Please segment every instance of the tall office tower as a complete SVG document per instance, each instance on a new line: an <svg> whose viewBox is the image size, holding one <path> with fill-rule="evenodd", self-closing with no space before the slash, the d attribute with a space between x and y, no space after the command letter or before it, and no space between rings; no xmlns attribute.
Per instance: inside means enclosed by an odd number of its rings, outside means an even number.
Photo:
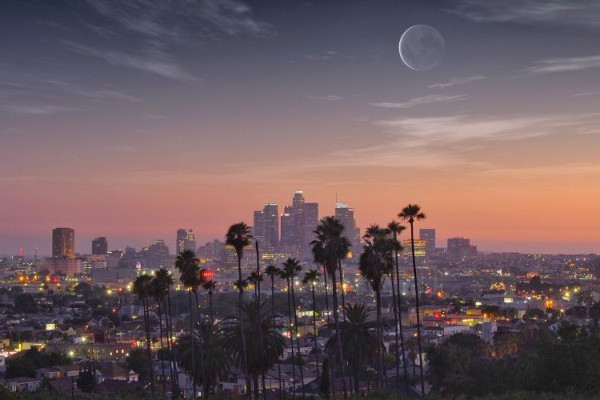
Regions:
<svg viewBox="0 0 600 400"><path fill-rule="evenodd" d="M301 254L303 258L308 258L312 259L311 245L310 244L316 237L314 233L318 225L319 221L318 203L304 203L302 206L302 237Z"/></svg>
<svg viewBox="0 0 600 400"><path fill-rule="evenodd" d="M477 255L477 247L470 244L470 239L461 237L457 237L455 238L449 238L447 241L447 252L450 257L455 258L460 258Z"/></svg>
<svg viewBox="0 0 600 400"><path fill-rule="evenodd" d="M92 255L106 255L108 252L108 246L106 237L96 237L92 242Z"/></svg>
<svg viewBox="0 0 600 400"><path fill-rule="evenodd" d="M267 203L264 207L262 211L254 211L254 220L253 233L254 239L258 242L261 249L267 251L274 251L278 249L279 241L278 210L278 203Z"/></svg>
<svg viewBox="0 0 600 400"><path fill-rule="evenodd" d="M284 207L284 212L281 216L281 246L284 251L289 253L293 256L306 258L311 257L310 244L314 237L314 231L318 223L318 203L306 203L302 191L296 191L293 198L292 205Z"/></svg>
<svg viewBox="0 0 600 400"><path fill-rule="evenodd" d="M196 250L196 244L195 235L192 229L188 229L186 238L184 246L185 250L187 250L195 252Z"/></svg>
<svg viewBox="0 0 600 400"><path fill-rule="evenodd" d="M344 226L344 235L351 243L352 258L358 258L361 251L360 229L356 226L356 222L353 208L342 202L336 201L335 212L335 218L339 220Z"/></svg>
<svg viewBox="0 0 600 400"><path fill-rule="evenodd" d="M168 269L172 268L173 262L172 256L170 255L169 250L164 241L165 240L158 239L144 251L144 267L148 269L157 269L163 267Z"/></svg>
<svg viewBox="0 0 600 400"><path fill-rule="evenodd" d="M419 239L425 240L425 250L427 256L431 256L435 254L436 242L436 236L435 229L419 229Z"/></svg>
<svg viewBox="0 0 600 400"><path fill-rule="evenodd" d="M176 247L177 255L180 255L182 252L187 250L195 252L196 250L196 246L195 235L191 229L186 230L181 228L177 230L176 239Z"/></svg>
<svg viewBox="0 0 600 400"><path fill-rule="evenodd" d="M71 259L75 258L75 243L74 230L70 228L55 228L52 232L52 258L66 258Z"/></svg>
<svg viewBox="0 0 600 400"><path fill-rule="evenodd" d="M187 230L181 228L177 230L176 237L176 254L179 255L185 251L185 242L187 238Z"/></svg>

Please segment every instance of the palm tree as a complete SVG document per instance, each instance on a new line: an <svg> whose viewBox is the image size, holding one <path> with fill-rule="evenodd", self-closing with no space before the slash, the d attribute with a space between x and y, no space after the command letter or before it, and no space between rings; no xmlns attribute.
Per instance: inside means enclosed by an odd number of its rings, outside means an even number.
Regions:
<svg viewBox="0 0 600 400"><path fill-rule="evenodd" d="M425 393L423 363L421 338L420 317L419 300L418 279L417 275L415 251L414 238L414 222L422 220L426 218L425 214L420 211L420 206L413 204L409 204L408 206L404 207L398 215L398 217L405 221L408 221L410 225L411 235L411 246L413 269L415 292L415 298L417 322L417 331L418 347L420 367L421 395L424 397Z"/></svg>
<svg viewBox="0 0 600 400"><path fill-rule="evenodd" d="M210 322L214 321L213 302L213 294L216 288L217 284L214 280L208 280L203 283L203 289L207 290L209 297L209 310Z"/></svg>
<svg viewBox="0 0 600 400"><path fill-rule="evenodd" d="M260 283L263 279L264 278L262 276L257 274L257 272L253 271L255 272L250 273L247 279L249 284L251 284L254 286L255 294L255 298L258 302L259 294Z"/></svg>
<svg viewBox="0 0 600 400"><path fill-rule="evenodd" d="M148 362L150 376L151 390L154 396L155 391L154 370L152 360L151 346L150 329L149 314L148 299L150 295L152 278L148 275L139 275L133 283L133 293L136 294L142 303L143 308L146 336L146 343Z"/></svg>
<svg viewBox="0 0 600 400"><path fill-rule="evenodd" d="M382 228L377 225L371 225L367 230L364 236L365 242L364 248L359 260L359 269L361 274L369 283L376 296L376 308L377 334L379 342L382 342L381 292L385 276L390 274L393 269L393 244L389 236L391 232L386 228ZM378 384L381 387L384 376L383 359L383 348L380 348L378 359Z"/></svg>
<svg viewBox="0 0 600 400"><path fill-rule="evenodd" d="M275 290L275 277L281 275L281 270L274 265L268 265L265 269L265 273L270 277L271 281L271 311L273 320L273 324L275 324L274 317L275 319L275 296L274 298ZM277 364L278 368L279 397L281 398L283 392L281 372L281 365L278 360Z"/></svg>
<svg viewBox="0 0 600 400"><path fill-rule="evenodd" d="M250 227L243 222L239 222L230 226L226 234L226 244L232 246L236 252L238 263L238 285L237 285L239 293L238 302L238 316L241 321L243 311L242 309L244 286L242 277L241 262L243 256L244 248L250 245L252 237L250 233ZM246 338L244 334L240 334L243 352L242 353L245 366L245 370L248 374L249 369L247 365L248 362L246 354ZM247 373L246 379L247 385L250 385L250 381ZM240 323L240 329L242 329L242 325Z"/></svg>
<svg viewBox="0 0 600 400"><path fill-rule="evenodd" d="M151 294L157 303L158 307L159 320L160 340L161 350L164 346L163 339L162 317L164 301L169 292L170 287L174 282L170 272L163 268L160 268L155 274L154 278L151 282ZM170 340L169 329L168 310L165 310L165 324L168 338L167 341L167 350L170 354ZM173 366L171 361L170 364L170 374L171 384L174 380L173 373ZM163 386L163 393L166 393L166 381L163 376L162 380Z"/></svg>
<svg viewBox="0 0 600 400"><path fill-rule="evenodd" d="M344 354L342 350L342 341L339 328L339 318L336 282L336 271L340 264L340 262L347 254L351 244L347 238L343 236L344 226L339 220L333 217L326 217L321 220L315 231L316 239L311 242L313 255L315 263L324 265L331 278L332 285L334 320L338 349L338 353L340 364L340 369L343 377L342 381L344 398L348 396L345 377L345 367Z"/></svg>
<svg viewBox="0 0 600 400"><path fill-rule="evenodd" d="M298 324L294 285L294 279L302 269L299 260L292 258L288 258L284 263L282 267L281 278L286 280L288 291L288 311L291 307L291 311L289 316L290 320L290 341L292 348L292 359L294 364L296 360L293 351L294 341L294 337L296 337L296 343L297 357L301 359L300 347L298 335ZM299 367L302 389L303 397L305 397L305 390L302 363L299 363ZM292 317L293 319L293 329L292 326Z"/></svg>
<svg viewBox="0 0 600 400"><path fill-rule="evenodd" d="M230 354L224 347L222 328L221 324L216 324L211 321L207 322L205 321L197 324L197 332L192 335L185 335L180 338L178 344L178 351L183 369L188 373L201 368L206 372L201 380L199 376L194 377L196 383L204 388L202 391L208 395L218 382L219 377L225 375L231 369L232 361ZM205 358L204 362L200 364L200 359L194 357L194 353L204 354ZM200 343L204 343L201 350Z"/></svg>
<svg viewBox="0 0 600 400"><path fill-rule="evenodd" d="M189 321L189 325L190 335L193 335L194 330L192 297L192 293L197 292L199 281L200 272L199 261L196 257L194 251L186 250L176 257L175 266L180 271L180 279L182 283L188 290L189 312L190 310ZM197 393L196 388L196 381L198 380L196 367L196 363L192 363L192 375L193 397L195 398ZM197 346L192 346L190 350L193 353ZM200 368L201 374L204 372L204 368ZM200 360L203 360L202 354L200 354ZM199 346L200 351L203 346ZM192 353L192 359L194 356Z"/></svg>
<svg viewBox="0 0 600 400"><path fill-rule="evenodd" d="M223 346L230 351L234 365L245 371L247 375L251 376L254 382L255 397L258 398L258 377L272 368L284 352L285 346L285 339L276 329L271 315L262 305L258 305L255 300L242 304L241 317L226 319L223 324ZM260 313L255 312L259 307ZM241 344L246 342L246 347Z"/></svg>
<svg viewBox="0 0 600 400"><path fill-rule="evenodd" d="M315 290L315 286L321 276L318 270L312 269L305 273L302 283L305 285L310 285L311 292L312 296L313 320L314 349L315 353L316 375L320 377L319 368L319 364L317 336L316 317L316 309Z"/></svg>
<svg viewBox="0 0 600 400"><path fill-rule="evenodd" d="M396 375L397 387L400 388L399 381L399 355L401 351L403 369L406 393L409 397L408 375L405 351L402 321L401 296L399 262L399 252L403 251L398 238L399 234L406 228L395 221L391 221L388 225L388 228L393 235L395 267L395 272L393 269L391 279L392 283L393 305L395 324L395 345L396 349L395 353L396 359ZM394 286L394 272L396 284ZM400 344L401 348L399 348L399 335L400 337Z"/></svg>
<svg viewBox="0 0 600 400"><path fill-rule="evenodd" d="M358 393L359 389L359 377L360 373L366 366L371 365L375 362L379 348L383 346L377 337L376 328L377 323L370 320L370 313L367 307L363 302L346 306L346 319L338 324L339 334L342 339L342 347L343 357L348 363L354 379L354 384L355 392ZM332 336L326 343L326 350L330 357L335 356L339 356L339 347Z"/></svg>

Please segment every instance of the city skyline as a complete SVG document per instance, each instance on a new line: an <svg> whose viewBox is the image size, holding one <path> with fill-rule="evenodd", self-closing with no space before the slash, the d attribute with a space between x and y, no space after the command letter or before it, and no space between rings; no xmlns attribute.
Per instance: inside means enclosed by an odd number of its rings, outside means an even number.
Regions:
<svg viewBox="0 0 600 400"><path fill-rule="evenodd" d="M600 29L600 6L584 0L572 0L567 9L557 0L537 4L526 0L507 2L460 0L362 2L358 1L216 0L201 2L134 0L123 3L101 0L43 2L27 0L6 2L0 20L0 254L18 254L21 245L30 256L36 246L42 255L50 255L49 231L64 225L77 231L76 250L88 249L93 238L106 235L110 248L139 247L164 238L174 254L175 230L193 228L198 243L222 237L230 224L243 220L252 225L253 212L276 198L281 206L295 188L302 188L321 208L319 216L333 215L336 195L355 209L358 227L388 223L408 203L418 203L428 217L422 227L435 227L441 244L449 237L468 237L481 251L514 251L538 253L599 253L600 243L600 211L596 203L600 193L599 132L600 66L597 34ZM413 71L400 60L397 43L404 31L415 23L433 25L445 39L445 58L431 71Z"/></svg>

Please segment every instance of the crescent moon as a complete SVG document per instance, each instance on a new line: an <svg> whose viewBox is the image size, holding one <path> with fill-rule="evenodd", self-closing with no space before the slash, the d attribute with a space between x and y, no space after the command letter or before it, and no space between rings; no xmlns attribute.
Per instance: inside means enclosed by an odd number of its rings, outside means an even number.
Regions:
<svg viewBox="0 0 600 400"><path fill-rule="evenodd" d="M399 42L399 52L401 59L406 66L416 71L428 71L433 69L441 63L444 57L445 49L445 45L443 37L437 29L427 25L414 25L407 29L402 35Z"/></svg>

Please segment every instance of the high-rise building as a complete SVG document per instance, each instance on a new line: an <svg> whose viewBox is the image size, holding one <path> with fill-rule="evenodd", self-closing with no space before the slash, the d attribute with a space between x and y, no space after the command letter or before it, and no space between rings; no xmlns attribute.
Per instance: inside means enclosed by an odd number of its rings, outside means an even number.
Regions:
<svg viewBox="0 0 600 400"><path fill-rule="evenodd" d="M148 269L168 268L172 268L173 260L165 243L164 240L158 239L144 251L144 267Z"/></svg>
<svg viewBox="0 0 600 400"><path fill-rule="evenodd" d="M314 231L318 224L319 219L318 212L318 203L306 203L302 191L299 190L294 193L292 205L284 207L284 212L281 216L281 249L295 257L307 258L311 257L310 244L314 237Z"/></svg>
<svg viewBox="0 0 600 400"><path fill-rule="evenodd" d="M96 237L92 242L92 255L106 255L108 252L108 246L106 237Z"/></svg>
<svg viewBox="0 0 600 400"><path fill-rule="evenodd" d="M196 246L195 235L191 229L186 230L181 228L177 230L176 239L176 245L177 255L180 255L182 252L187 250L196 252Z"/></svg>
<svg viewBox="0 0 600 400"><path fill-rule="evenodd" d="M426 255L429 256L434 255L436 246L436 234L435 229L419 229L419 239L425 240L425 247Z"/></svg>
<svg viewBox="0 0 600 400"><path fill-rule="evenodd" d="M447 252L450 257L455 258L462 258L470 256L475 256L477 253L477 247L470 244L470 239L461 237L457 237L453 238L449 238L447 241Z"/></svg>
<svg viewBox="0 0 600 400"><path fill-rule="evenodd" d="M351 258L357 258L361 252L360 229L356 225L354 209L345 203L336 200L335 211L335 218L339 220L344 227L344 236L351 242Z"/></svg>
<svg viewBox="0 0 600 400"><path fill-rule="evenodd" d="M75 239L74 230L70 228L55 228L52 232L52 258L60 258L75 259Z"/></svg>
<svg viewBox="0 0 600 400"><path fill-rule="evenodd" d="M269 203L264 206L263 211L255 211L254 216L253 235L255 240L258 242L261 249L267 251L275 251L279 245L279 225L278 223L279 211L277 203Z"/></svg>

